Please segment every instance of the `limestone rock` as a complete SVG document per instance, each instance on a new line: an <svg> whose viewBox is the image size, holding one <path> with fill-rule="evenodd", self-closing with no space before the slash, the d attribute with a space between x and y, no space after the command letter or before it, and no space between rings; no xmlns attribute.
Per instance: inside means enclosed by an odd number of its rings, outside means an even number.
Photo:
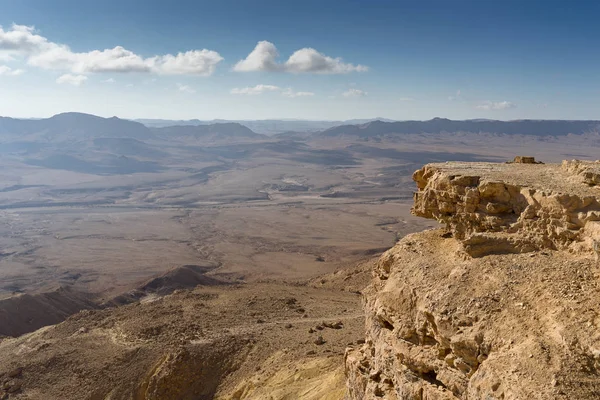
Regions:
<svg viewBox="0 0 600 400"><path fill-rule="evenodd" d="M594 240L600 240L600 234L589 235L594 229L586 229L588 223L600 220L600 190L592 186L600 182L600 162L565 161L562 165L469 163L430 164L415 172L413 176L419 190L414 195L413 214L443 222L456 239L461 240L467 253L477 257L489 254L518 253L544 249L564 249L576 243L582 243L591 253ZM582 248L576 244L573 248Z"/></svg>
<svg viewBox="0 0 600 400"><path fill-rule="evenodd" d="M597 282L598 268L592 255L592 245L600 233L600 191L586 182L589 164L580 162L560 165L523 164L453 163L428 165L413 174L419 190L415 195L414 214L443 222L447 227L406 236L380 258L373 271L373 282L363 292L366 317L366 341L345 351L345 368L349 400L397 399L406 400L455 399L577 399L600 398L600 318L596 310L600 295Z"/></svg>
<svg viewBox="0 0 600 400"><path fill-rule="evenodd" d="M527 156L516 156L513 161L515 163L532 164L536 164L535 157Z"/></svg>

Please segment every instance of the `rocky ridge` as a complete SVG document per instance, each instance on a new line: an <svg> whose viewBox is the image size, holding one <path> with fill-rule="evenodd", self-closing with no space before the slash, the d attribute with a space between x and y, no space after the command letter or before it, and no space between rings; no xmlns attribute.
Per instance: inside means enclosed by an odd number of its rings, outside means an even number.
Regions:
<svg viewBox="0 0 600 400"><path fill-rule="evenodd" d="M600 315L597 310L600 299L600 271L595 258L600 217L600 188L596 187L599 163L568 161L561 165L466 163L429 164L414 173L418 189L414 199L414 214L438 220L446 227L406 236L380 258L374 269L372 284L363 292L366 315L366 343L346 350L345 363L349 399L583 399L600 398Z"/></svg>
<svg viewBox="0 0 600 400"><path fill-rule="evenodd" d="M594 241L600 240L600 204L597 197L600 192L595 186L600 182L600 162L564 161L562 165L463 163L430 164L415 172L413 178L417 184L419 191L415 193L413 211L415 215L433 219L445 224L452 235L460 240L468 254L476 257L494 253L517 253L545 249L560 249L582 247L592 250Z"/></svg>

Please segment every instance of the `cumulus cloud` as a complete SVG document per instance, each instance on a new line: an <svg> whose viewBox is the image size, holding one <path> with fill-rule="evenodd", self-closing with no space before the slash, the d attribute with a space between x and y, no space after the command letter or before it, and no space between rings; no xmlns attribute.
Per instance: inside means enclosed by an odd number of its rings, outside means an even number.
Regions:
<svg viewBox="0 0 600 400"><path fill-rule="evenodd" d="M249 55L245 59L240 61L234 65L233 70L239 72L262 71L275 71L280 70L280 65L275 61L279 54L274 44L267 41L260 41Z"/></svg>
<svg viewBox="0 0 600 400"><path fill-rule="evenodd" d="M316 95L312 92L306 92L302 91L296 92L291 88L286 88L282 93L283 96L292 98L299 97L308 97Z"/></svg>
<svg viewBox="0 0 600 400"><path fill-rule="evenodd" d="M160 74L173 75L195 75L208 76L213 74L218 63L224 59L218 52L204 49L190 51L183 53L179 53L175 56L170 54L154 57L146 60L151 66L152 70Z"/></svg>
<svg viewBox="0 0 600 400"><path fill-rule="evenodd" d="M10 67L4 65L0 65L0 77L1 75L10 76L17 76L23 74L25 71L22 69L13 69Z"/></svg>
<svg viewBox="0 0 600 400"><path fill-rule="evenodd" d="M0 52L9 56L20 55L26 57L28 65L46 69L68 70L75 74L100 73L125 73L129 72L152 73L170 75L194 75L207 76L215 72L217 64L223 60L219 53L206 49L189 51L175 55L169 54L145 58L121 46L117 46L111 49L97 50L86 52L74 52L67 45L55 43L36 33L34 27L19 25L12 25L11 29L5 30L0 26Z"/></svg>
<svg viewBox="0 0 600 400"><path fill-rule="evenodd" d="M284 65L286 71L297 73L311 73L334 74L340 74L352 72L365 72L369 69L366 66L343 63L341 58L332 58L321 53L312 48L304 48L293 53Z"/></svg>
<svg viewBox="0 0 600 400"><path fill-rule="evenodd" d="M341 94L345 97L363 97L367 95L367 92L364 91L359 89L352 88Z"/></svg>
<svg viewBox="0 0 600 400"><path fill-rule="evenodd" d="M118 46L112 49L108 49L100 51L96 50L84 53L75 53L65 46L58 45L30 56L27 64L46 69L70 69L72 72L80 74L89 73L104 73L109 72L113 73L134 72L150 72L151 69L144 59L130 51Z"/></svg>
<svg viewBox="0 0 600 400"><path fill-rule="evenodd" d="M240 72L264 71L273 72L305 73L326 74L341 74L353 72L364 72L368 70L367 66L344 63L341 58L333 58L325 55L312 48L304 48L296 51L283 63L278 63L276 59L279 55L277 49L273 43L266 41L260 41L248 56L234 65L233 70Z"/></svg>
<svg viewBox="0 0 600 400"><path fill-rule="evenodd" d="M0 25L0 50L3 50L7 52L33 52L48 46L50 44L48 40L34 32L34 27L21 25L13 24L10 30L5 31Z"/></svg>
<svg viewBox="0 0 600 400"><path fill-rule="evenodd" d="M507 101L494 102L490 101L485 101L475 107L478 109L490 111L488 110L502 110L514 108L517 106L514 103Z"/></svg>
<svg viewBox="0 0 600 400"><path fill-rule="evenodd" d="M61 84L69 84L75 86L81 86L88 78L83 75L79 75L65 74L56 79L56 83Z"/></svg>
<svg viewBox="0 0 600 400"><path fill-rule="evenodd" d="M279 86L269 85L260 84L253 87L235 88L230 91L231 94L244 95L258 95L267 92L272 92L281 90Z"/></svg>
<svg viewBox="0 0 600 400"><path fill-rule="evenodd" d="M196 90L187 85L184 85L180 83L177 83L177 87L179 91L192 94L192 93L196 93Z"/></svg>

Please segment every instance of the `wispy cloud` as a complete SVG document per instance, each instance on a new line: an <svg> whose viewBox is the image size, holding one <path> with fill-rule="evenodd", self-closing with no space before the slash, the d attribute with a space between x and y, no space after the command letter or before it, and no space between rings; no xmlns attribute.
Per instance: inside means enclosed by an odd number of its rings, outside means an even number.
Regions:
<svg viewBox="0 0 600 400"><path fill-rule="evenodd" d="M115 79L111 78L107 78L109 79L102 80L102 82L107 83L111 83L111 84L116 82Z"/></svg>
<svg viewBox="0 0 600 400"><path fill-rule="evenodd" d="M102 73L126 73L130 72L151 73L170 75L195 75L206 76L210 75L215 71L217 64L223 60L218 52L206 49L181 52L175 55L168 54L145 58L120 46L111 49L93 50L86 52L73 52L68 45L53 42L42 36L31 26L13 24L10 29L4 30L0 25L0 51L5 57L21 56L25 57L29 65L45 69L67 70L75 74Z"/></svg>
<svg viewBox="0 0 600 400"><path fill-rule="evenodd" d="M368 67L361 65L355 65L343 62L341 58L333 58L325 55L312 48L303 48L294 52L284 63L276 62L279 55L277 48L273 43L266 41L260 41L249 55L244 59L235 64L233 70L239 72L265 71L272 72L306 73L323 74L341 74L353 72L364 72L368 70Z"/></svg>
<svg viewBox="0 0 600 400"><path fill-rule="evenodd" d="M343 96L346 97L362 97L367 96L368 93L364 91L359 89L352 88L342 93Z"/></svg>
<svg viewBox="0 0 600 400"><path fill-rule="evenodd" d="M61 84L67 84L75 86L81 86L88 78L87 76L81 75L65 74L56 79L56 83Z"/></svg>
<svg viewBox="0 0 600 400"><path fill-rule="evenodd" d="M493 101L485 101L475 106L477 109L484 110L502 110L514 108L517 106L515 104L509 101L491 102Z"/></svg>
<svg viewBox="0 0 600 400"><path fill-rule="evenodd" d="M253 87L237 88L233 88L230 92L231 94L242 95L258 95L262 94L266 92L272 92L281 90L281 88L277 86L271 85L260 84Z"/></svg>
<svg viewBox="0 0 600 400"><path fill-rule="evenodd" d="M15 76L22 75L25 71L22 69L13 69L10 67L4 65L0 65L0 75L11 76Z"/></svg>
<svg viewBox="0 0 600 400"><path fill-rule="evenodd" d="M461 100L461 91L462 90L458 89L455 95L451 96L448 97L448 100L453 101L457 100Z"/></svg>
<svg viewBox="0 0 600 400"><path fill-rule="evenodd" d="M415 99L411 97L402 97L398 99L399 101L404 102L410 102L415 101Z"/></svg>
<svg viewBox="0 0 600 400"><path fill-rule="evenodd" d="M305 92L301 91L297 92L293 91L292 88L286 88L282 93L283 96L292 98L299 97L308 97L313 96L316 94L313 92Z"/></svg>
<svg viewBox="0 0 600 400"><path fill-rule="evenodd" d="M196 90L191 87L187 85L184 85L180 83L178 83L176 84L179 91L192 94L192 93L196 93Z"/></svg>
<svg viewBox="0 0 600 400"><path fill-rule="evenodd" d="M230 93L236 95L259 95L270 92L279 92L283 96L291 98L302 97L307 97L316 95L312 92L302 91L294 91L291 87L283 88L273 85L259 84L253 87L235 88L231 89Z"/></svg>

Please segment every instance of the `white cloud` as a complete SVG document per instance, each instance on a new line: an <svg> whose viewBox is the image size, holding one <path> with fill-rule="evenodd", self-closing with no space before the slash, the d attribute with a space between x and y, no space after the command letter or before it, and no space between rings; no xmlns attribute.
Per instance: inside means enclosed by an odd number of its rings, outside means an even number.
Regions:
<svg viewBox="0 0 600 400"><path fill-rule="evenodd" d="M454 96L450 96L449 95L448 100L452 101L456 100L460 100L461 98L461 90L459 89Z"/></svg>
<svg viewBox="0 0 600 400"><path fill-rule="evenodd" d="M152 67L153 71L160 74L171 75L195 75L208 76L213 74L218 63L223 59L218 52L204 49L190 51L183 53L179 53L175 56L170 54L154 57L146 60Z"/></svg>
<svg viewBox="0 0 600 400"><path fill-rule="evenodd" d="M0 27L0 52L11 56L17 54L26 57L28 64L39 68L50 69L68 70L76 74L99 73L125 73L129 72L150 73L173 75L195 75L206 76L210 75L215 71L217 64L223 60L219 53L206 49L189 51L175 55L169 54L145 58L121 46L117 46L111 49L97 50L86 52L74 52L66 45L52 42L36 33L34 27L19 25L13 25L8 31Z"/></svg>
<svg viewBox="0 0 600 400"><path fill-rule="evenodd" d="M486 101L476 106L477 109L486 110L502 110L514 108L517 106L513 103L508 101L494 102L490 101Z"/></svg>
<svg viewBox="0 0 600 400"><path fill-rule="evenodd" d="M177 83L177 87L179 91L187 93L196 93L196 90L187 85L182 85L184 84Z"/></svg>
<svg viewBox="0 0 600 400"><path fill-rule="evenodd" d="M134 84L130 83L128 84L126 84L125 87L130 88L134 87Z"/></svg>
<svg viewBox="0 0 600 400"><path fill-rule="evenodd" d="M316 93L310 92L306 92L302 91L296 92L291 88L286 88L282 93L283 96L292 98L299 97L308 97L316 95L314 94Z"/></svg>
<svg viewBox="0 0 600 400"><path fill-rule="evenodd" d="M67 46L61 45L55 45L47 49L35 54L30 55L27 64L45 69L68 69L75 73L81 74L88 73L103 73L110 72L114 73L133 72L150 72L151 69L147 62L139 56L130 51L118 46L112 49L98 50L82 53L74 53Z"/></svg>
<svg viewBox="0 0 600 400"><path fill-rule="evenodd" d="M305 48L294 52L286 62L285 67L286 71L297 73L311 73L334 74L340 74L352 72L366 72L368 67L360 65L355 65L343 63L341 58L333 58L326 56L312 48Z"/></svg>
<svg viewBox="0 0 600 400"><path fill-rule="evenodd" d="M88 78L83 75L79 75L65 74L56 79L56 83L61 84L69 84L75 86L79 86L83 84Z"/></svg>
<svg viewBox="0 0 600 400"><path fill-rule="evenodd" d="M274 44L267 41L260 41L249 55L244 59L235 64L232 70L240 72L262 71L277 72L304 73L327 74L340 74L352 72L364 72L368 70L367 66L344 63L341 58L333 58L325 55L312 48L305 48L295 51L288 59L285 63L278 63L276 60L279 54Z"/></svg>
<svg viewBox="0 0 600 400"><path fill-rule="evenodd" d="M116 82L115 79L111 78L107 78L109 79L102 80L102 82L107 83L111 83L111 84Z"/></svg>
<svg viewBox="0 0 600 400"><path fill-rule="evenodd" d="M404 102L410 102L415 101L415 99L411 97L402 97L398 99L399 101Z"/></svg>
<svg viewBox="0 0 600 400"><path fill-rule="evenodd" d="M279 86L269 85L260 84L253 87L235 88L230 91L231 94L244 95L258 95L267 92L272 92L281 90Z"/></svg>
<svg viewBox="0 0 600 400"><path fill-rule="evenodd" d="M22 69L13 69L10 67L4 65L0 65L0 75L11 76L15 76L22 75L25 71Z"/></svg>
<svg viewBox="0 0 600 400"><path fill-rule="evenodd" d="M233 88L230 92L231 94L240 95L258 95L269 92L280 92L282 96L289 97L289 98L304 97L314 96L316 94L312 92L302 91L296 92L290 87L284 89L278 86L272 85L259 84L253 87Z"/></svg>
<svg viewBox="0 0 600 400"><path fill-rule="evenodd" d="M7 52L33 52L46 47L50 44L47 39L34 33L34 27L13 24L10 30L4 31L0 25L0 50L3 50Z"/></svg>
<svg viewBox="0 0 600 400"><path fill-rule="evenodd" d="M234 71L242 72L257 71L275 71L280 69L280 66L275 60L279 55L275 45L267 41L259 41L255 48L244 60L240 60L233 68Z"/></svg>
<svg viewBox="0 0 600 400"><path fill-rule="evenodd" d="M367 95L367 92L366 92L362 90L352 88L341 94L345 97L363 97Z"/></svg>

